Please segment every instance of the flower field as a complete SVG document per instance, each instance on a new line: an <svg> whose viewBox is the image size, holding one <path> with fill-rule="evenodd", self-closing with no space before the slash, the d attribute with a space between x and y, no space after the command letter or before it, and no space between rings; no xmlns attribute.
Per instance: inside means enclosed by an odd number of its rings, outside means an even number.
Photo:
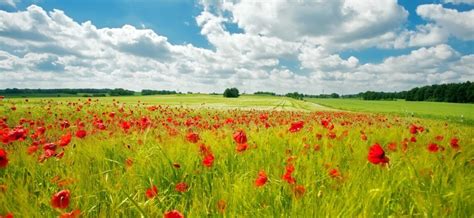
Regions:
<svg viewBox="0 0 474 218"><path fill-rule="evenodd" d="M385 217L389 216L470 217L474 214L474 176L473 127L447 121L339 111L316 111L215 109L151 104L139 100L123 103L120 98L112 100L103 98L71 98L59 100L37 99L0 100L0 217L10 217L250 217L297 217L340 216Z"/></svg>

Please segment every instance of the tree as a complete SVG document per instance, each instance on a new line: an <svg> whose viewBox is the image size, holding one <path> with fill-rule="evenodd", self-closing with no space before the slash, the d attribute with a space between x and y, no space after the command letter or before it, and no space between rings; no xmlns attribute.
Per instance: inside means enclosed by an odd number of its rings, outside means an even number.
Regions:
<svg viewBox="0 0 474 218"><path fill-rule="evenodd" d="M238 98L239 96L239 90L236 88L229 88L225 89L225 90L223 94L224 97L229 98Z"/></svg>

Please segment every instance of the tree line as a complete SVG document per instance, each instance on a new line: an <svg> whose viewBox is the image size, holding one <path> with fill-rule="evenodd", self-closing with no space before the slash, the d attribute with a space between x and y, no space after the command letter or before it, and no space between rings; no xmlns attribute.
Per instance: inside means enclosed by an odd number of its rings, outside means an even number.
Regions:
<svg viewBox="0 0 474 218"><path fill-rule="evenodd" d="M121 88L110 89L106 88L102 89L82 88L72 89L26 89L10 88L5 89L0 89L0 95L9 96L45 96L58 96L65 95L67 96L74 95L86 97L94 97L117 96L131 96L137 93L134 91ZM161 90L151 90L145 89L140 92L141 95L158 95L179 94L175 91Z"/></svg>
<svg viewBox="0 0 474 218"><path fill-rule="evenodd" d="M379 92L369 91L350 96L345 96L343 97L361 98L365 100L383 100L404 99L408 101L431 101L442 102L465 103L474 103L474 84L469 81L462 83L454 83L434 85L419 87L414 88L408 91L394 92Z"/></svg>

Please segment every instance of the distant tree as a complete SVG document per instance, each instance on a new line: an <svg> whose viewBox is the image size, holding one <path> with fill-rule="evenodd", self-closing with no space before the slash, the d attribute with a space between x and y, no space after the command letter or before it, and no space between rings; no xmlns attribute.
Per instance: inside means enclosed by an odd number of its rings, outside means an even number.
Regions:
<svg viewBox="0 0 474 218"><path fill-rule="evenodd" d="M284 96L300 100L303 100L304 95L297 92L292 92L294 93L288 93Z"/></svg>
<svg viewBox="0 0 474 218"><path fill-rule="evenodd" d="M277 95L273 92L258 91L253 93L255 94L253 95L269 95L273 96Z"/></svg>
<svg viewBox="0 0 474 218"><path fill-rule="evenodd" d="M225 90L223 94L224 97L229 98L238 98L239 96L239 90L236 88L229 88L225 89Z"/></svg>

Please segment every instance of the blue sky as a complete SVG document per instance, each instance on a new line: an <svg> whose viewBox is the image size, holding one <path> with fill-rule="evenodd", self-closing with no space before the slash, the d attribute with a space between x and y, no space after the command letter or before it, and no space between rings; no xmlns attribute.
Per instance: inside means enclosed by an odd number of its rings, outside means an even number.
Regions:
<svg viewBox="0 0 474 218"><path fill-rule="evenodd" d="M286 79L290 80L311 79L328 90L338 92L342 84L345 88L342 92L358 92L364 88L398 90L431 83L454 82L472 78L471 65L467 64L464 68L454 70L452 62L472 57L474 44L471 27L458 21L473 14L473 0L418 1L406 0L395 1L389 0L379 2L373 9L363 4L342 2L338 4L330 1L325 5L307 3L309 10L290 1L267 2L263 7L254 2L226 1L156 0L152 1L138 0L67 0L37 0L33 1L4 0L0 5L0 10L9 15L27 11L31 5L35 5L47 14L55 9L60 10L79 25L89 20L96 29L123 29L125 24L135 27L129 31L140 32L139 29L150 29L157 36L166 38L166 46L173 54L187 45L193 47L187 52L208 52L211 57L219 56L221 61L234 61L240 64L219 67L219 63L209 63L213 68L197 71L197 75L206 75L196 84L191 83L181 86L194 91L220 91L213 88L212 83L222 83L227 86L249 86L249 90L268 88L272 91L282 92L294 90L316 92L324 88L313 89L311 84L302 85L298 80L294 86L257 83L251 80L263 79L275 77L274 84ZM397 59L410 58L415 51L425 51L426 55L436 54L436 49L443 49L452 56L441 60L446 62L446 66L440 66L436 69L428 69L426 73L439 73L430 80L419 78L423 74L407 75L414 79L400 79L399 84L392 87L383 86L384 82L373 70L379 67L389 67L385 60L392 58ZM59 68L55 65L54 69L64 69L64 74L73 73L68 71L69 66L63 56L55 56L54 52L38 49L31 49L38 44L15 49L9 43L0 47L6 53L14 55L18 51L47 57L58 62L46 63L46 65L63 64ZM35 82L26 79L19 81L15 85L42 87L57 86L59 83ZM126 78L140 79L137 75L144 72L134 72L128 68L126 72L116 73ZM185 69L206 66L206 63L193 63L192 57L185 57L191 59L186 66L172 66ZM359 81L360 77L377 79L378 85L368 86ZM21 43L20 37L11 37L6 26L4 32L0 31L0 36ZM278 13L277 18L269 21L265 14L257 14L275 8L280 8L267 14ZM258 53L263 50L272 50L264 44L279 47L288 47L289 51L271 51ZM112 78L115 71L105 72L96 69L95 77L100 74ZM374 10L375 17L380 12L380 18L364 16L364 10ZM172 82L167 81L155 83L164 88L173 88ZM334 15L327 15L317 7L337 10ZM348 29L355 28L353 32L341 30L331 30L336 26L343 26ZM224 80L226 76L235 76L235 81ZM4 27L10 21L14 23L11 18L4 18ZM343 84L351 84L351 80L360 84L350 87ZM348 6L352 10L350 15L344 14ZM422 34L421 26L425 28L424 33L432 31L431 35ZM131 83L125 81L113 85L120 86ZM32 34L36 30L32 29L21 34ZM151 59L159 65L165 62L155 59ZM142 86L129 86L125 88L137 89ZM362 33L363 39L353 37ZM153 82L142 85L154 87ZM100 83L90 82L94 86L101 86ZM434 66L423 66L423 70ZM447 79L433 79L440 76ZM327 33L318 29L328 29ZM64 80L64 85L72 84ZM213 30L209 32L202 32L206 29ZM286 34L284 25L288 25ZM176 76L177 81L183 75ZM403 74L410 72L393 72ZM442 11L444 17L438 15ZM37 65L45 66L45 62ZM254 75L246 75L255 71ZM231 54L237 57L227 57ZM41 71L47 71L43 66ZM340 36L343 40L336 40ZM350 18L342 18L346 15Z"/></svg>

